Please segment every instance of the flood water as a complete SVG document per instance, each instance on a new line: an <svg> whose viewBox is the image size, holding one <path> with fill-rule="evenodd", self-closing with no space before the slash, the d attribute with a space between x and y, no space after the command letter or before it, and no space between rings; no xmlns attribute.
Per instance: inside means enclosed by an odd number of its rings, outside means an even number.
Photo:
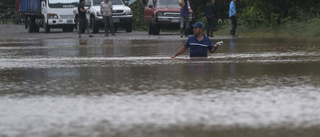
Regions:
<svg viewBox="0 0 320 137"><path fill-rule="evenodd" d="M320 40L296 38L284 39L278 38L258 39L254 38L222 39L225 44L214 54L205 59L189 59L188 51L174 59L169 58L183 45L184 40L109 40L95 38L91 39L43 39L17 40L0 40L0 137L132 137L210 137L216 134L220 137L281 136L297 136L315 137L319 135L320 123L320 44Z"/></svg>

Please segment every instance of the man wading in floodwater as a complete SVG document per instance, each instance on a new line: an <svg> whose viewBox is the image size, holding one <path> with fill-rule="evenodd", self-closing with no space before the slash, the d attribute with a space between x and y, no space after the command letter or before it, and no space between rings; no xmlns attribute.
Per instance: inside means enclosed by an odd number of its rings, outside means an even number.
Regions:
<svg viewBox="0 0 320 137"><path fill-rule="evenodd" d="M188 38L188 39L184 45L173 55L172 56L171 58L174 58L179 55L183 53L184 53L185 50L190 47L190 57L207 57L207 51L209 50L210 53L214 53L220 45L218 42L214 47L212 44L210 38L209 38L203 34L204 25L202 22L198 22L193 25L192 24L193 28L194 35Z"/></svg>

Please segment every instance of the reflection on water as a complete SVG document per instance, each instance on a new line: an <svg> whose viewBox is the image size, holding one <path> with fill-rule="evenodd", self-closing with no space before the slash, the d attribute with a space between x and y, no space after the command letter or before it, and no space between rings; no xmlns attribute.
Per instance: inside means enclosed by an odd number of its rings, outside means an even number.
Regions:
<svg viewBox="0 0 320 137"><path fill-rule="evenodd" d="M236 40L238 39L230 39L230 52L232 53L233 52L237 52L235 51L236 47Z"/></svg>
<svg viewBox="0 0 320 137"><path fill-rule="evenodd" d="M319 117L320 91L319 87L320 75L319 40L305 39L238 39L224 40L224 45L214 54L205 59L190 59L187 52L174 60L169 57L185 42L180 40L158 41L149 41L143 40L123 41L96 39L83 40L73 39L43 39L32 41L6 41L0 42L0 137L31 136L37 137L68 136L128 136L132 137L181 136L211 136L210 133L224 131L221 136L232 136L236 131L241 132L241 128L251 128L250 132L246 129L246 133L252 135L282 128L290 130L315 129L305 131L300 134L290 136L314 136L319 135L316 129L320 124Z"/></svg>

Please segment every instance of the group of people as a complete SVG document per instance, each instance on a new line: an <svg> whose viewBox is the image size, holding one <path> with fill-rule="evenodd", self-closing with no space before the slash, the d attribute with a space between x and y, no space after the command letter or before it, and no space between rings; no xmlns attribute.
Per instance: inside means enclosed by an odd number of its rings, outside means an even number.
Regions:
<svg viewBox="0 0 320 137"><path fill-rule="evenodd" d="M185 43L171 58L174 58L179 55L183 53L190 47L190 57L208 57L207 52L214 53L221 44L217 43L213 46L209 37L208 36L214 37L213 36L214 24L214 20L217 19L218 14L215 5L215 0L211 0L208 4L206 4L204 12L207 20L207 36L203 34L203 30L206 28L202 22L198 22L193 25L193 31L194 35L188 38L188 39ZM181 10L180 15L181 13L180 23L181 37L183 37L183 35L187 36L189 27L189 14L188 3L187 5L188 0L184 0L184 4L178 4L181 6ZM235 4L236 0L232 0L230 3L229 12L229 17L231 18L232 24L232 28L230 32L230 36L235 36L237 25L237 17L236 6ZM183 28L185 28L185 31L183 31Z"/></svg>
<svg viewBox="0 0 320 137"><path fill-rule="evenodd" d="M207 36L209 37L213 37L213 33L215 26L214 22L218 17L217 9L216 8L215 4L215 0L211 0L205 5L204 12L205 16L207 20ZM180 36L183 37L183 35L188 36L189 24L189 15L188 0L179 0L179 5L181 6L180 15ZM235 6L236 0L231 0L229 8L229 17L231 18L232 24L232 28L230 32L231 37L232 36L235 36L235 34L237 26L237 19L236 4Z"/></svg>
<svg viewBox="0 0 320 137"><path fill-rule="evenodd" d="M187 36L188 38L189 22L189 15L188 0L180 0L179 3L180 7L181 5L180 16L180 37L183 37L184 34L186 38ZM210 0L212 1L207 4L206 4L204 12L207 19L207 36L209 36L213 37L214 23L214 21L217 17L218 16L216 8L214 2L215 4L215 0ZM209 33L210 31L210 35Z"/></svg>
<svg viewBox="0 0 320 137"><path fill-rule="evenodd" d="M215 0L211 0L208 4L206 4L204 12L207 20L207 36L202 33L205 28L205 26L202 22L198 22L193 25L193 31L194 35L188 38L187 42L171 57L174 58L181 54L190 47L190 57L207 57L207 51L214 53L217 49L221 45L217 43L213 46L209 37L213 37L214 25L214 21L218 16L215 5ZM100 12L103 17L105 32L105 36L109 36L109 28L110 26L110 31L113 36L115 36L115 32L112 18L113 12L113 8L112 3L108 0L103 0L100 5ZM184 36L188 37L189 23L189 15L188 0L183 0L183 4L178 3L181 7L180 15L181 13L180 22L180 32L182 38ZM79 0L78 12L79 14L79 28L78 30L79 38L81 38L81 30L86 28L89 37L93 37L88 26L88 21L86 17L86 11L90 9L90 7L84 9L85 0ZM235 4L236 0L232 0L230 3L229 12L229 16L232 22L232 28L230 32L230 36L235 36L237 25L237 17L236 6ZM20 7L20 1L16 0L15 4L16 6L16 11L17 23L19 23L20 18L19 13Z"/></svg>
<svg viewBox="0 0 320 137"><path fill-rule="evenodd" d="M207 52L214 53L221 44L216 43L215 45L212 45L211 39L207 37L209 36L213 37L214 26L214 22L218 15L215 5L215 0L211 0L208 4L206 4L204 12L208 22L207 27L207 36L202 33L205 28L205 26L202 22L198 22L193 25L193 32L195 34L187 39L186 43L171 57L174 58L183 53L190 47L190 57L208 57ZM109 0L104 0L100 6L100 11L103 17L105 32L105 36L109 36L109 26L111 32L114 37L116 32L114 30L112 17L113 13L113 9L112 4ZM178 4L181 6L180 15L180 37L184 36L188 37L189 23L189 14L188 0L184 0ZM90 34L90 30L88 27L88 21L86 17L86 11L90 9L90 7L84 9L85 0L80 0L78 8L79 16L79 38L81 38L81 30L86 28L90 38L94 36ZM235 36L237 25L237 20L236 16L237 16L235 4L236 0L232 0L230 4L229 11L229 16L231 19L233 26L230 32L230 36Z"/></svg>
<svg viewBox="0 0 320 137"><path fill-rule="evenodd" d="M108 36L109 34L109 27L111 32L112 36L115 36L115 30L113 25L113 21L112 17L113 13L113 7L112 2L108 0L105 0L101 2L100 7L100 12L103 17L104 26L105 30L105 36ZM78 15L79 28L78 30L79 38L81 38L81 31L82 29L86 29L88 34L89 34L89 37L94 37L91 34L90 30L88 26L88 21L86 17L86 11L90 9L90 7L86 8L86 9L84 8L85 0L80 0L79 3L78 9L79 17Z"/></svg>

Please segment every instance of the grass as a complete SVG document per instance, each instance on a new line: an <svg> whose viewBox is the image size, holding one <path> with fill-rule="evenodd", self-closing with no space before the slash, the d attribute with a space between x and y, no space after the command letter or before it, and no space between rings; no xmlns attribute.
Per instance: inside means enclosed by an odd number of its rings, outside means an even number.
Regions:
<svg viewBox="0 0 320 137"><path fill-rule="evenodd" d="M11 24L9 25L14 24L14 19L8 18L10 19L4 18L0 18L0 24Z"/></svg>
<svg viewBox="0 0 320 137"><path fill-rule="evenodd" d="M320 21L320 17L316 17L309 20L301 22L297 22L295 21L284 24L278 26L270 27L252 27L239 24L238 26L236 35L240 36L249 37L319 37L320 35L320 25L319 27ZM230 30L232 26L231 24L232 23L228 21L218 27L218 31L214 32L214 35L229 35Z"/></svg>

